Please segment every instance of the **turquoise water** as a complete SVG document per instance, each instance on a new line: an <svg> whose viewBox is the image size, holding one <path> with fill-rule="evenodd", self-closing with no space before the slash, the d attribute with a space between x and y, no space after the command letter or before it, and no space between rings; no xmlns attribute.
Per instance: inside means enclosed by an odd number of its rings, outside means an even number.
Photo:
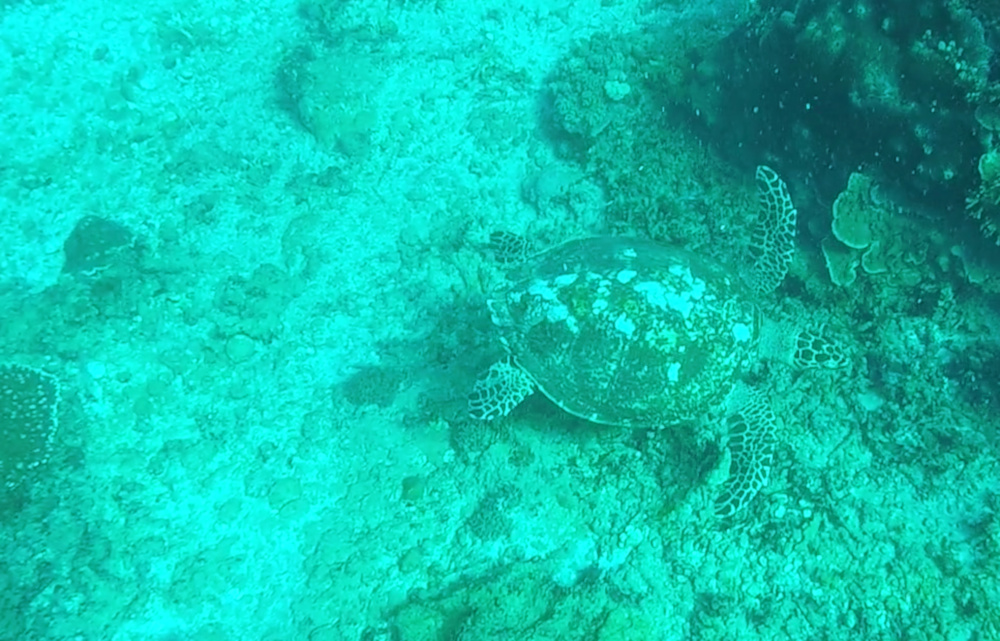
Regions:
<svg viewBox="0 0 1000 641"><path fill-rule="evenodd" d="M194 3L6 0L0 4L0 550L0 641L686 641L807 639L989 641L1000 638L1000 441L998 436L1000 132L1000 13L987 2L872 1L406 0ZM690 310L754 309L761 319L724 328L746 361L726 372L700 416L618 428L571 416L573 392L614 411L613 385L629 372L617 349L649 313L623 307L595 361L574 357L538 366L527 356L556 354L554 338L519 345L513 338L545 323L596 322L595 304L556 306L507 328L499 301L507 273L567 239L609 234L648 237L718 267L728 289L762 266L780 271L764 291L713 299L682 264L675 275L691 287L643 299L680 322L672 349L642 362L663 369L664 395L716 352ZM466 406L469 394L512 394L497 421L473 421ZM569 275L547 267L530 286L541 300ZM765 164L788 191L762 197L754 169ZM573 381L568 392L527 394L547 380ZM599 298L607 283L577 293Z"/></svg>

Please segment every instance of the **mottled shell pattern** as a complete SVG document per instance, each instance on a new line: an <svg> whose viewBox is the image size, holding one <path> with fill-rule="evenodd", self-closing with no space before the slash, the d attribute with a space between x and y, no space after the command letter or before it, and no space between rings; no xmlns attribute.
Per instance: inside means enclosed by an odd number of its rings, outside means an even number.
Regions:
<svg viewBox="0 0 1000 641"><path fill-rule="evenodd" d="M682 249L660 245L649 240L623 237L598 237L569 241L532 257L511 272L506 285L489 304L504 345L514 361L552 401L571 414L598 423L631 426L667 426L700 418L730 392L737 376L751 361L759 330L760 318L737 275Z"/></svg>

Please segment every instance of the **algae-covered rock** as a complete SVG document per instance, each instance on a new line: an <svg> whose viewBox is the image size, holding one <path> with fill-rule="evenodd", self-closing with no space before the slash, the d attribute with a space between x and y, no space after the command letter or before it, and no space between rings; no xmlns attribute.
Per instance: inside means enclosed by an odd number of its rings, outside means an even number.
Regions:
<svg viewBox="0 0 1000 641"><path fill-rule="evenodd" d="M95 216L85 216L78 221L71 233L64 243L65 260L62 272L74 274L92 274L108 268L127 255L130 249L134 247L135 237L131 231L123 225L111 220Z"/></svg>

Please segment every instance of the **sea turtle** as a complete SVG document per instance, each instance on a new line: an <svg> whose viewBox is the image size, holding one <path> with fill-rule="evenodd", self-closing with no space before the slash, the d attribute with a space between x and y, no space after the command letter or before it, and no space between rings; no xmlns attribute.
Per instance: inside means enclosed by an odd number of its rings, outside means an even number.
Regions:
<svg viewBox="0 0 1000 641"><path fill-rule="evenodd" d="M804 364L841 365L842 358L820 335L780 333L764 322L754 299L778 287L787 272L793 249L796 213L785 183L769 167L760 166L755 173L760 211L746 270L732 270L689 251L643 238L604 236L572 240L520 261L487 303L507 355L478 379L468 400L471 417L490 421L506 415L532 392L539 390L566 412L596 423L636 427L659 427L689 423L729 404L730 481L725 495L717 501L717 512L728 516L743 507L767 482L776 420L763 393L743 394L741 403L731 403L742 375L760 354L762 344L774 345L773 337L791 336L790 351ZM501 236L506 252L521 252L522 246L509 236Z"/></svg>

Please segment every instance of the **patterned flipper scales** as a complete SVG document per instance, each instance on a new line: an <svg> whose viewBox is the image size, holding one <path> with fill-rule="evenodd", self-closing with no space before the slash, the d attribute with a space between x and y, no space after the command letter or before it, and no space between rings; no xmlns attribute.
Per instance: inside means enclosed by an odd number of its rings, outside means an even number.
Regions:
<svg viewBox="0 0 1000 641"><path fill-rule="evenodd" d="M534 385L531 379L508 358L493 364L476 382L468 398L468 410L471 417L478 420L491 421L508 415L511 411L534 391Z"/></svg>
<svg viewBox="0 0 1000 641"><path fill-rule="evenodd" d="M724 492L716 499L715 510L717 515L727 519L745 508L768 483L774 455L775 434L777 421L767 398L760 392L751 393L745 405L729 419L729 440L728 445L731 457L729 478Z"/></svg>

